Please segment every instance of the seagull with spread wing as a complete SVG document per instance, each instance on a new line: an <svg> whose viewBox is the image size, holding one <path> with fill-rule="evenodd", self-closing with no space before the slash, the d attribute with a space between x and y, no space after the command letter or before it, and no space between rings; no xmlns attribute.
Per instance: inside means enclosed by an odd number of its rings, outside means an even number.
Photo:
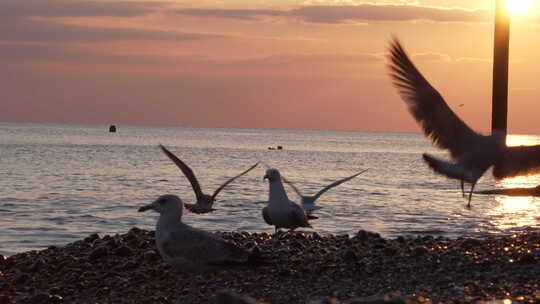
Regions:
<svg viewBox="0 0 540 304"><path fill-rule="evenodd" d="M304 209L294 202L289 199L285 191L280 173L277 169L269 168L266 172L264 179L269 179L269 196L268 205L262 209L263 220L269 225L274 225L276 234L279 228L286 228L292 231L299 227L312 227L308 221L309 218Z"/></svg>
<svg viewBox="0 0 540 304"><path fill-rule="evenodd" d="M185 204L186 209L192 212L199 214L206 213L214 211L213 204L217 196L220 192L222 190L236 179L242 176L247 173L253 169L259 164L258 162L246 170L239 174L231 178L226 181L216 189L212 195L208 195L202 192L201 187L191 168L187 166L187 165L171 152L162 145L160 145L163 152L178 166L185 176L189 181L195 193L196 199L196 204Z"/></svg>
<svg viewBox="0 0 540 304"><path fill-rule="evenodd" d="M341 184L350 180L367 171L367 169L353 175L336 181L326 186L314 195L308 196L303 195L295 185L284 177L282 176L283 181L291 187L297 194L301 199L301 205L305 212L309 214L314 211L321 209L322 207L315 205L315 201L323 194L327 191Z"/></svg>
<svg viewBox="0 0 540 304"><path fill-rule="evenodd" d="M467 206L470 207L473 190L477 182L488 169L493 166L493 174L496 179L536 173L540 172L540 145L506 147L506 132L495 130L492 135L482 135L474 131L468 126L453 112L440 94L422 75L412 62L398 40L394 38L390 44L389 66L394 83L412 115L421 126L426 136L431 139L434 145L449 151L452 160L451 162L439 159L424 152L423 158L434 171L447 177L460 180L462 193L465 197L464 182L471 183Z"/></svg>

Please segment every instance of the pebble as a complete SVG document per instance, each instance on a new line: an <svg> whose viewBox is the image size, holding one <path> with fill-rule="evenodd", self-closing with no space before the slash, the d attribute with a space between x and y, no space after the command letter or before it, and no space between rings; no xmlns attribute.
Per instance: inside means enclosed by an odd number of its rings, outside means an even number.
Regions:
<svg viewBox="0 0 540 304"><path fill-rule="evenodd" d="M191 275L175 272L164 262L156 251L153 232L133 227L127 234L99 237L96 233L65 246L20 253L8 258L0 256L0 289L0 303L79 303L138 303L142 302L165 303L404 303L456 303L508 299L517 302L534 302L540 300L540 269L536 264L540 255L540 233L526 232L511 236L491 236L484 239L459 238L455 239L425 236L413 238L398 237L394 240L381 238L379 234L361 230L352 238L347 235L323 236L317 233L285 232L274 235L265 233L231 232L215 233L239 246L257 251L271 261L270 265L258 268L244 267L232 267L219 273ZM226 302L222 299L244 300L249 302Z"/></svg>
<svg viewBox="0 0 540 304"><path fill-rule="evenodd" d="M89 260L93 261L101 258L108 255L108 250L106 247L102 246L100 246L92 251L91 253L90 251L89 257L88 255Z"/></svg>
<svg viewBox="0 0 540 304"><path fill-rule="evenodd" d="M133 250L126 246L122 246L118 248L117 248L114 253L115 255L123 257L127 257L133 254Z"/></svg>

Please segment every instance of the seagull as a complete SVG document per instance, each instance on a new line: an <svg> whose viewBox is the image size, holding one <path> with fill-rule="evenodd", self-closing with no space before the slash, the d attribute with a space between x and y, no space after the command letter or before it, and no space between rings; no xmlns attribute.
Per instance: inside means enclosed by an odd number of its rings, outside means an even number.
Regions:
<svg viewBox="0 0 540 304"><path fill-rule="evenodd" d="M313 212L322 208L322 207L315 205L315 201L323 194L327 191L341 184L350 180L363 173L369 169L367 169L353 175L336 181L326 186L314 195L312 196L307 196L303 195L295 185L282 176L283 181L289 185L297 194L297 195L301 197L301 205L304 210L309 214Z"/></svg>
<svg viewBox="0 0 540 304"><path fill-rule="evenodd" d="M304 209L294 202L289 200L282 183L280 173L277 169L269 168L266 172L264 179L269 179L269 196L268 205L262 209L263 218L268 225L274 225L276 234L279 228L287 228L291 231L299 227L312 227L308 221L309 218Z"/></svg>
<svg viewBox="0 0 540 304"><path fill-rule="evenodd" d="M154 210L160 214L156 225L156 231L155 235L156 245L161 256L164 260L178 270L191 273L198 273L216 270L228 265L255 265L260 258L258 249L251 251L246 250L226 241L217 235L192 227L182 222L183 201L177 195L163 195L150 204L140 207L138 211L143 212L149 210Z"/></svg>
<svg viewBox="0 0 540 304"><path fill-rule="evenodd" d="M220 192L222 190L228 185L236 179L242 176L247 173L253 169L259 164L258 162L252 166L248 169L237 175L229 179L216 189L212 195L208 195L202 192L200 185L192 170L182 161L171 152L162 145L160 145L162 150L180 169L189 181L195 193L196 199L197 200L195 204L185 204L186 209L194 213L200 214L205 213L211 212L215 210L212 206L215 201L215 199Z"/></svg>
<svg viewBox="0 0 540 304"><path fill-rule="evenodd" d="M506 132L499 130L494 130L491 135L483 135L474 131L461 120L450 108L438 91L430 85L411 61L398 40L394 38L390 44L389 66L394 83L412 115L421 126L425 135L438 147L449 151L452 161L442 160L426 153L422 154L425 162L436 172L451 178L460 180L462 194L465 198L464 182L471 183L467 207L470 207L473 190L477 182L488 169L493 166L493 176L497 179L537 173L540 172L540 145L530 146L506 146Z"/></svg>

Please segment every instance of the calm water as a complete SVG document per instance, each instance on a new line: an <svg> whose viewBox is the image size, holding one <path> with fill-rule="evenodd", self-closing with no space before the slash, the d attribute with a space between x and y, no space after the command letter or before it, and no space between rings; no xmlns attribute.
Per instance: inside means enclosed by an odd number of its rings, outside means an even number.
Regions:
<svg viewBox="0 0 540 304"><path fill-rule="evenodd" d="M260 160L277 168L309 195L334 180L350 175L364 168L371 168L366 173L324 194L319 200L322 209L313 225L319 233L352 234L361 229L379 232L384 236L427 234L449 236L471 235L479 236L539 227L540 199L531 197L517 198L494 195L473 197L473 209L467 210L460 193L458 183L433 174L421 160L421 152L440 153L421 134L403 133L313 131L282 130L120 126L117 133L108 133L108 126L16 123L0 123L0 254L9 255L26 250L66 244L95 232L103 234L124 233L134 226L153 230L157 215L137 212L138 207L165 193L177 194L189 203L195 198L189 184L178 169L158 148L158 142L165 145L192 167L204 189L210 193L225 180ZM185 214L184 220L194 226L213 231L274 231L262 221L261 210L267 197L268 185L263 181L264 169L261 165L220 193L216 213L205 215ZM496 182L487 174L477 186L479 190L500 187L537 186L540 182L538 175ZM540 142L540 137L516 136L509 139L513 143L532 144ZM284 150L267 150L269 146L283 145ZM297 199L293 192L289 192L291 198Z"/></svg>

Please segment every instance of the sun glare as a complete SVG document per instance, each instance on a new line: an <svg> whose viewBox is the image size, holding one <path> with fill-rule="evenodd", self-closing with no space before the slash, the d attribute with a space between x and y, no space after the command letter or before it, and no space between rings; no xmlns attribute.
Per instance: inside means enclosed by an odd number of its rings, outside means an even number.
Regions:
<svg viewBox="0 0 540 304"><path fill-rule="evenodd" d="M535 145L540 144L540 139L538 136L526 135L520 135L508 134L506 138L506 144L509 146L531 145Z"/></svg>
<svg viewBox="0 0 540 304"><path fill-rule="evenodd" d="M492 217L491 221L494 226L502 230L520 227L538 227L537 215L540 210L538 210L538 205L534 197L520 197L498 196L494 199L499 202L499 206L489 211L488 214Z"/></svg>
<svg viewBox="0 0 540 304"><path fill-rule="evenodd" d="M513 14L521 14L525 13L531 8L533 1L534 0L506 0L506 6L508 11Z"/></svg>

